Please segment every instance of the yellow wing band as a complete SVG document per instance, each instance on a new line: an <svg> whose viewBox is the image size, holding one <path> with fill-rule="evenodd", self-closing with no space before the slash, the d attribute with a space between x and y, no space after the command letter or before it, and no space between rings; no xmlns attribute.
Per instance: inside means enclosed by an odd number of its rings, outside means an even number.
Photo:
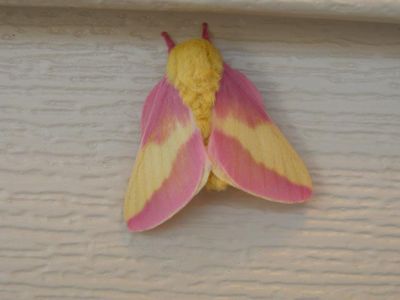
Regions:
<svg viewBox="0 0 400 300"><path fill-rule="evenodd" d="M169 176L173 168L176 155L180 148L190 137L193 133L193 127L189 124L183 126L177 122L176 127L162 144L151 142L143 146L139 152L130 179L125 199L124 219L127 220L141 211L151 196L162 184ZM134 201L129 200L134 199Z"/></svg>
<svg viewBox="0 0 400 300"><path fill-rule="evenodd" d="M303 162L296 152L277 127L271 122L262 123L254 127L249 126L232 116L228 116L227 118L219 120L215 126L225 134L238 140L241 144L251 155L256 162L262 164L267 168L286 178L294 184L301 185L312 188L312 182L307 170Z"/></svg>

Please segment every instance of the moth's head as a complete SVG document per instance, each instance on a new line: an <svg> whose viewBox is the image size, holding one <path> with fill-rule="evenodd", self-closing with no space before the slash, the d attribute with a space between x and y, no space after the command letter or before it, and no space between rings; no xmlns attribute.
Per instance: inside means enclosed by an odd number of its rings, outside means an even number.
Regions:
<svg viewBox="0 0 400 300"><path fill-rule="evenodd" d="M167 67L167 76L170 82L174 84L174 86L179 87L188 88L196 90L201 90L207 87L210 87L210 82L218 82L222 72L223 66L222 58L217 48L216 49L210 41L207 23L203 23L203 32L201 38L193 39L186 41L176 45L175 44L167 33L163 31L162 35L167 43L169 53Z"/></svg>

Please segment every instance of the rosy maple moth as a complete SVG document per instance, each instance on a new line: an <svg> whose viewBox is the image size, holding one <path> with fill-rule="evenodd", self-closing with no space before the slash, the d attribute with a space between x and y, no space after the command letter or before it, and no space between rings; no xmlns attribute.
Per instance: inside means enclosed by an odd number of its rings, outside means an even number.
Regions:
<svg viewBox="0 0 400 300"><path fill-rule="evenodd" d="M213 190L223 190L229 185L264 199L286 203L296 203L303 202L310 198L312 191L311 178L304 163L265 111L263 99L260 93L247 77L224 62L219 51L210 41L207 24L203 23L203 37L186 41L176 45L166 32L162 33L168 47L168 58L166 74L152 90L145 101L141 118L141 141L125 198L124 217L129 229L133 231L143 231L153 228L167 220L181 209L204 187Z"/></svg>

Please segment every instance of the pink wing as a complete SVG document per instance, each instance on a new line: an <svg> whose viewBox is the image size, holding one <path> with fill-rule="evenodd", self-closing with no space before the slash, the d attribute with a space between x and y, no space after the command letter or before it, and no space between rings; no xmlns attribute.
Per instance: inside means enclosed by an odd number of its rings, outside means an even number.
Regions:
<svg viewBox="0 0 400 300"><path fill-rule="evenodd" d="M155 227L168 219L187 204L206 182L209 174L210 168L200 132L196 127L190 111L183 103L176 89L165 78L156 85L147 98L142 114L141 126L142 132L141 144L135 162L125 199L124 216L130 230L135 231L143 231Z"/></svg>
<svg viewBox="0 0 400 300"><path fill-rule="evenodd" d="M255 87L244 75L225 64L223 76L220 83L220 88L216 96L216 101L213 116L213 127L208 146L209 157L213 165L213 172L219 177L234 186L250 193L269 200L288 203L303 202L311 196L312 185L310 176L303 162L281 132L268 116L265 111L262 96Z"/></svg>

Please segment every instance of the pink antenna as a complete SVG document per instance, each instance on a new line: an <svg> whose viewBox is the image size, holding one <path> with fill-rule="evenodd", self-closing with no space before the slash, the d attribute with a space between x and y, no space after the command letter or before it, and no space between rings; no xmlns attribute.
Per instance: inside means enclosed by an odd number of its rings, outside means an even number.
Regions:
<svg viewBox="0 0 400 300"><path fill-rule="evenodd" d="M202 24L202 38L208 40L209 40L210 36L209 38L208 24L205 22L203 23Z"/></svg>
<svg viewBox="0 0 400 300"><path fill-rule="evenodd" d="M171 38L168 33L164 31L164 32L161 33L162 38L163 37L168 48L168 52L170 52L173 47L174 49L175 44L173 40Z"/></svg>

